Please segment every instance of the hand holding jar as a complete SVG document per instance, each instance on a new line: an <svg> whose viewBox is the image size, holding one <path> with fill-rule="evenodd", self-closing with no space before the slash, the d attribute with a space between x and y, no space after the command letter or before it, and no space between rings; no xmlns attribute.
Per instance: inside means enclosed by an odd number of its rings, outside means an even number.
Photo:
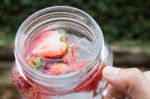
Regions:
<svg viewBox="0 0 150 99"><path fill-rule="evenodd" d="M103 72L103 76L106 81L108 81L109 84L106 89L106 92L104 92L105 96L103 99L150 99L150 71L144 72L142 72L136 68L124 69L112 67L106 67Z"/></svg>

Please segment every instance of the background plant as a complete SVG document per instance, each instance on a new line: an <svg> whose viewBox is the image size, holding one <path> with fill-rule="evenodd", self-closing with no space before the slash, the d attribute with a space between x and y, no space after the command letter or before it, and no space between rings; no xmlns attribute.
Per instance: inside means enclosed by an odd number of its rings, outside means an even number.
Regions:
<svg viewBox="0 0 150 99"><path fill-rule="evenodd" d="M101 27L104 34L108 42L113 42L124 39L131 40L133 40L150 41L150 10L149 12L150 6L150 1L148 0L98 0L1 0L0 3L0 32L1 32L5 33L5 37L7 37L7 35L11 35L14 37L15 34L20 24L30 15L36 11L43 8L52 6L57 5L64 5L73 6L81 9L85 11L91 15L98 23ZM1 35L0 35L2 39L3 34L2 37Z"/></svg>

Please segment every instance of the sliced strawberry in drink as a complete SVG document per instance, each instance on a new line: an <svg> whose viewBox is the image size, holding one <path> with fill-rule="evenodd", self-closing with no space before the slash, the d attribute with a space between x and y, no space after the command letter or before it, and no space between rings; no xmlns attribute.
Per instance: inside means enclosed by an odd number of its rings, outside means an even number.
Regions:
<svg viewBox="0 0 150 99"><path fill-rule="evenodd" d="M105 64L101 64L100 68L96 70L95 71L92 75L90 75L88 79L82 82L79 86L74 89L74 90L78 92L81 91L89 91L93 90L93 95L96 95L97 91L96 90L98 85L100 81L101 79L102 81L102 72L105 67Z"/></svg>
<svg viewBox="0 0 150 99"><path fill-rule="evenodd" d="M53 74L57 75L71 71L70 70L70 69L68 65L64 63L55 63L54 65L50 66L48 70L47 69L48 73L49 74Z"/></svg>
<svg viewBox="0 0 150 99"><path fill-rule="evenodd" d="M42 67L42 63L43 63L42 59L43 58L37 57L28 56L26 59L27 63L28 63L33 67L31 68L40 69Z"/></svg>
<svg viewBox="0 0 150 99"><path fill-rule="evenodd" d="M65 41L63 41L63 37L64 37L63 33L60 33L56 31L48 31L40 35L35 39L34 43L32 43L30 48L32 48L30 52L31 55L36 56L48 58L53 59L61 58L67 53L67 49L68 49L67 45Z"/></svg>
<svg viewBox="0 0 150 99"><path fill-rule="evenodd" d="M16 69L16 67L13 71L12 77L13 79L14 84L18 87L17 88L22 90L26 92L27 91L32 87L19 73Z"/></svg>
<svg viewBox="0 0 150 99"><path fill-rule="evenodd" d="M39 98L39 93L37 88L33 82L32 84L32 80L28 78L27 79L26 81L21 75L16 67L14 68L13 69L12 78L14 79L12 79L14 83L21 93L22 94L26 97L28 97L28 99L42 99L44 98Z"/></svg>
<svg viewBox="0 0 150 99"><path fill-rule="evenodd" d="M77 46L73 44L69 46L68 52L66 56L64 58L64 62L68 64L73 71L75 71L79 70L88 64L88 62L86 61L77 61L75 55L76 50L80 50L76 47Z"/></svg>

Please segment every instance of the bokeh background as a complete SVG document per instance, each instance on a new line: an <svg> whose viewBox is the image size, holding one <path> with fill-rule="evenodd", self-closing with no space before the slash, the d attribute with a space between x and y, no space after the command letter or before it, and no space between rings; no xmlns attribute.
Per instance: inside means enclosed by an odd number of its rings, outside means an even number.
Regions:
<svg viewBox="0 0 150 99"><path fill-rule="evenodd" d="M92 16L98 23L100 25L104 35L105 40L111 47L113 51L114 55L114 66L125 67L137 67L144 71L146 70L150 70L150 0L94 0L0 0L0 99L19 99L19 95L16 89L13 85L11 81L11 70L14 59L13 51L14 45L14 40L17 30L23 21L29 16L33 13L43 8L52 6L61 5L71 6L79 8L83 10Z"/></svg>

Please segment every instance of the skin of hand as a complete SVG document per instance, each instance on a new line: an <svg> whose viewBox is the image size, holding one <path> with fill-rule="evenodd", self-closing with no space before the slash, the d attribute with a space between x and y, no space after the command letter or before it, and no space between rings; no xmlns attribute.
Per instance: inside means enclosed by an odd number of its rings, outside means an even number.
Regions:
<svg viewBox="0 0 150 99"><path fill-rule="evenodd" d="M150 99L150 71L145 72L141 72L140 70L136 68L132 68L124 69L113 67L108 67L104 68L102 75L103 74L104 81L105 79L108 83L108 84L105 90L107 92L103 98L101 99Z"/></svg>

